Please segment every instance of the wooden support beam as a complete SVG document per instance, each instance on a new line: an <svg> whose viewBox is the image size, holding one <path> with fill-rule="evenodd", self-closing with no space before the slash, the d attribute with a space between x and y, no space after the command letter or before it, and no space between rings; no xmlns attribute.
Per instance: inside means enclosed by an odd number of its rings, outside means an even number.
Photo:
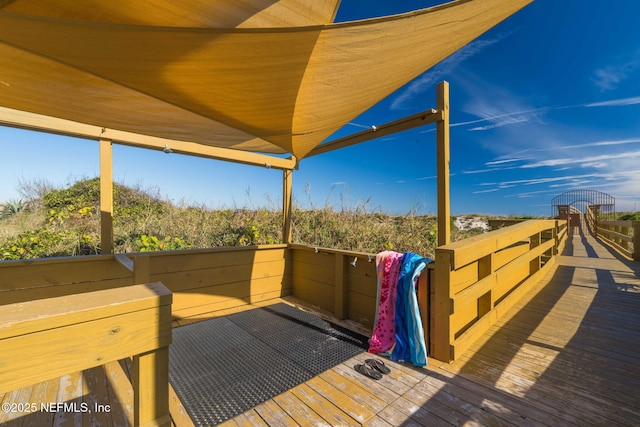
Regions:
<svg viewBox="0 0 640 427"><path fill-rule="evenodd" d="M150 257L147 255L135 255L133 259L133 270L134 284L145 284L150 282Z"/></svg>
<svg viewBox="0 0 640 427"><path fill-rule="evenodd" d="M282 238L282 243L287 244L291 243L292 237L292 170L283 170L283 215Z"/></svg>
<svg viewBox="0 0 640 427"><path fill-rule="evenodd" d="M162 150L168 146L173 153L189 155L277 169L292 169L296 167L296 160L207 145L200 143L162 138L111 129L25 112L4 107L0 107L0 125L92 140L108 139L117 144L157 150Z"/></svg>
<svg viewBox="0 0 640 427"><path fill-rule="evenodd" d="M437 109L442 118L436 123L437 143L437 182L438 204L437 212L438 226L438 246L446 245L450 243L450 142L449 119L449 86L448 82L444 81L437 85Z"/></svg>
<svg viewBox="0 0 640 427"><path fill-rule="evenodd" d="M167 346L154 351L134 356L132 378L134 394L134 426L148 426L171 427L171 420L169 410L169 347Z"/></svg>
<svg viewBox="0 0 640 427"><path fill-rule="evenodd" d="M100 139L100 201L101 241L101 254L113 254L113 179L112 156L112 144L111 140L105 139Z"/></svg>
<svg viewBox="0 0 640 427"><path fill-rule="evenodd" d="M306 157L310 157L350 146L378 138L435 122L441 119L441 112L431 109L389 123L374 127L370 129L329 142L322 144L311 151Z"/></svg>

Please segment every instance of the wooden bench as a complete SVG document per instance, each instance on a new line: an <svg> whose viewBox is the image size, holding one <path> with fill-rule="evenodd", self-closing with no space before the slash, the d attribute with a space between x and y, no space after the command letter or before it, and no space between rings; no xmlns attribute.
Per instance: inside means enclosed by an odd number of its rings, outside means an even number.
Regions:
<svg viewBox="0 0 640 427"><path fill-rule="evenodd" d="M18 389L46 380L133 356L134 424L138 426L170 426L168 390L169 348L171 341L171 313L172 293L161 283L143 284L0 305L0 394Z"/></svg>

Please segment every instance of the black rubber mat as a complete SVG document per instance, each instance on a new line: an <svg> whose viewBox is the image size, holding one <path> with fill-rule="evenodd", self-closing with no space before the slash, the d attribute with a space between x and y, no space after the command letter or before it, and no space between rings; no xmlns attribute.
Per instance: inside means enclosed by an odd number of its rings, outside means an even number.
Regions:
<svg viewBox="0 0 640 427"><path fill-rule="evenodd" d="M170 381L196 426L207 426L221 423L242 413L267 400L368 349L368 338L283 303L279 303L267 307L250 310L173 329L173 342L170 348Z"/></svg>

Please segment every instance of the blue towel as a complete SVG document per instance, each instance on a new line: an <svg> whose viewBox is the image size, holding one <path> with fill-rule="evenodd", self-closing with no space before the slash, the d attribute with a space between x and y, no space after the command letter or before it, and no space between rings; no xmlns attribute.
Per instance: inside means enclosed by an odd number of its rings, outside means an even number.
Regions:
<svg viewBox="0 0 640 427"><path fill-rule="evenodd" d="M427 264L434 261L409 252L403 255L397 289L395 317L396 344L391 353L391 359L400 362L409 361L416 366L427 366L426 348L417 297L417 279Z"/></svg>

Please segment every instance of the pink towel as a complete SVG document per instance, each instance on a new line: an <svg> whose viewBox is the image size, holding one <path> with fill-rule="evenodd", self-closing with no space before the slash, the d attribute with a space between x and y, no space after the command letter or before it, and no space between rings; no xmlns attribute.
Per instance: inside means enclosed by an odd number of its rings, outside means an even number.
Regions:
<svg viewBox="0 0 640 427"><path fill-rule="evenodd" d="M378 287L377 313L373 332L370 342L369 352L374 353L382 353L391 349L395 343L395 329L394 325L395 317L395 308L398 280L401 264L402 254L392 251L384 251L376 255L376 260Z"/></svg>

